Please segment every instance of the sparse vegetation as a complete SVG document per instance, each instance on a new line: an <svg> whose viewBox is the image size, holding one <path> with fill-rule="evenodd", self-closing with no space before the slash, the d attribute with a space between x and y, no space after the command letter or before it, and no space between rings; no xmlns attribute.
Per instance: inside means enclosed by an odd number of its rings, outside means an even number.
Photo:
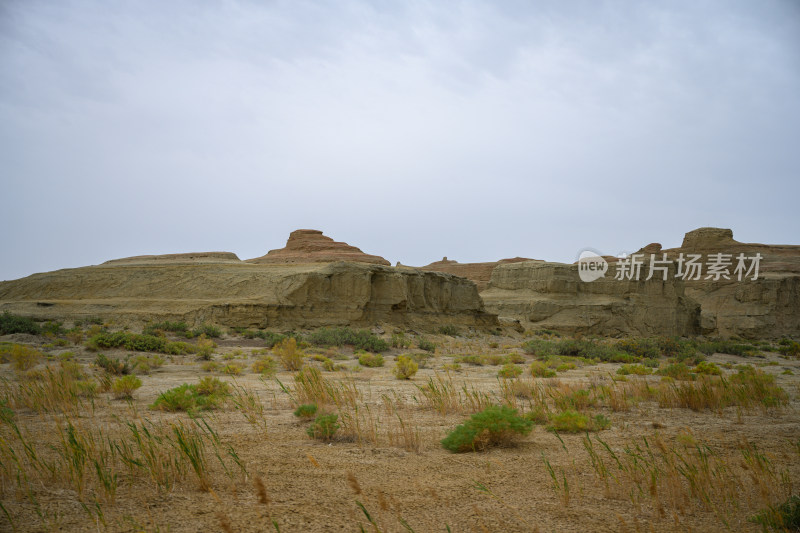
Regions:
<svg viewBox="0 0 800 533"><path fill-rule="evenodd" d="M318 415L307 430L307 434L312 438L324 441L331 441L340 427L338 423L338 415L334 414Z"/></svg>
<svg viewBox="0 0 800 533"><path fill-rule="evenodd" d="M296 339L292 337L288 337L281 341L273 347L273 351L276 355L284 368L290 371L297 371L302 367L304 354L298 347Z"/></svg>
<svg viewBox="0 0 800 533"><path fill-rule="evenodd" d="M230 395L230 388L228 384L219 380L218 378L204 377L196 385L184 384L160 394L150 408L165 411L180 411L193 412L197 410L208 410L220 407Z"/></svg>

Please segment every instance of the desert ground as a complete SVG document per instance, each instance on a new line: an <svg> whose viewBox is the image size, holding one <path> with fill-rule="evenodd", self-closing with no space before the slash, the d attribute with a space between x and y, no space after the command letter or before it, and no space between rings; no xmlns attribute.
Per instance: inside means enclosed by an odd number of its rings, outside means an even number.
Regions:
<svg viewBox="0 0 800 533"><path fill-rule="evenodd" d="M16 333L0 337L0 409L0 531L443 531L756 531L781 525L779 506L795 493L800 477L800 363L792 340L707 342L675 339L569 339L551 331L489 333L448 329L431 334L400 330L363 332L369 350L336 339L331 330L302 332L286 338L270 333L208 327L193 334L183 326L148 329L155 352L142 343L137 330L99 321L55 326L41 334ZM519 433L506 426L480 426L474 442L455 454L440 442L458 426L493 405L515 410ZM409 379L398 379L395 370L400 357L419 366ZM297 407L314 404L312 416L296 416ZM162 394L186 383L183 396Z"/></svg>

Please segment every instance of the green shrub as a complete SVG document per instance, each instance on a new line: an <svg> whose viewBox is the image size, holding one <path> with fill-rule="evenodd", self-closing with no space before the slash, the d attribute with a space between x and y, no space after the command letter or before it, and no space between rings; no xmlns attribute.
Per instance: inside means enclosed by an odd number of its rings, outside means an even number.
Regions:
<svg viewBox="0 0 800 533"><path fill-rule="evenodd" d="M768 529L776 531L795 532L800 530L800 496L793 495L776 507L770 507L749 518L750 522L761 525L764 531Z"/></svg>
<svg viewBox="0 0 800 533"><path fill-rule="evenodd" d="M222 372L228 375L239 375L243 369L244 365L237 363L229 363L224 365L221 369Z"/></svg>
<svg viewBox="0 0 800 533"><path fill-rule="evenodd" d="M162 393L151 406L151 409L167 411L181 411L192 412L196 410L206 410L215 409L225 401L230 394L230 388L228 384L217 379L219 378L203 377L197 385L183 384Z"/></svg>
<svg viewBox="0 0 800 533"><path fill-rule="evenodd" d="M418 341L418 347L423 350L429 352L433 353L436 348L436 344L428 340L421 336Z"/></svg>
<svg viewBox="0 0 800 533"><path fill-rule="evenodd" d="M389 343L368 330L355 330L345 327L337 328L321 328L313 332L307 339L313 344L324 346L334 346L351 345L356 349L374 352L382 352L389 349Z"/></svg>
<svg viewBox="0 0 800 533"><path fill-rule="evenodd" d="M506 445L513 441L515 436L529 434L533 427L533 422L519 416L516 410L506 406L491 406L483 411L475 414L466 422L456 427L441 443L444 448L455 453L473 451L481 451L493 446Z"/></svg>
<svg viewBox="0 0 800 533"><path fill-rule="evenodd" d="M554 347L556 354L568 356L581 357L588 359L595 359L606 362L619 362L626 363L635 362L637 357L630 354L614 346L604 344L600 342L587 340L563 339L555 342Z"/></svg>
<svg viewBox="0 0 800 533"><path fill-rule="evenodd" d="M19 333L25 333L35 335L41 334L42 330L38 323L31 318L23 317L12 314L5 310L0 317L0 335L3 335Z"/></svg>
<svg viewBox="0 0 800 533"><path fill-rule="evenodd" d="M395 348L399 348L404 349L410 347L412 343L411 339L406 338L404 333L400 332L401 333L396 333L392 334L391 339L391 346Z"/></svg>
<svg viewBox="0 0 800 533"><path fill-rule="evenodd" d="M329 441L333 439L337 431L340 427L338 423L338 415L334 414L330 414L326 415L318 415L307 430L307 434L312 438L325 441Z"/></svg>
<svg viewBox="0 0 800 533"><path fill-rule="evenodd" d="M641 364L624 364L617 370L617 374L622 375L648 375L652 373L651 369Z"/></svg>
<svg viewBox="0 0 800 533"><path fill-rule="evenodd" d="M133 351L152 352L164 352L168 343L165 338L149 335L136 334L122 331L111 333L99 333L91 337L87 343L87 347L93 350L99 349L122 348Z"/></svg>
<svg viewBox="0 0 800 533"><path fill-rule="evenodd" d="M445 325L438 328L438 333L445 335L454 337L459 335L459 329L454 325Z"/></svg>
<svg viewBox="0 0 800 533"><path fill-rule="evenodd" d="M197 346L184 342L177 341L179 342L168 342L163 349L163 353L170 355L183 355L197 352L199 348Z"/></svg>
<svg viewBox="0 0 800 533"><path fill-rule="evenodd" d="M616 342L614 346L618 349L628 353L638 358L645 358L654 359L659 357L661 353L657 341L653 339L643 338L637 339L623 339Z"/></svg>
<svg viewBox="0 0 800 533"><path fill-rule="evenodd" d="M486 363L486 359L482 355L470 354L472 355L457 356L454 358L454 362L459 363L468 364L476 366L482 366Z"/></svg>
<svg viewBox="0 0 800 533"><path fill-rule="evenodd" d="M367 367L382 367L384 364L384 360L383 356L379 354L364 353L359 356L358 360L360 365Z"/></svg>
<svg viewBox="0 0 800 533"><path fill-rule="evenodd" d="M692 380L696 377L690 372L690 368L684 363L674 363L665 366L657 370L655 373L659 375L668 377L677 380Z"/></svg>
<svg viewBox="0 0 800 533"><path fill-rule="evenodd" d="M610 421L604 415L597 415L594 417L572 410L567 410L550 417L550 423L546 429L556 432L577 433L591 431L598 431L606 428L610 425Z"/></svg>
<svg viewBox="0 0 800 533"><path fill-rule="evenodd" d="M556 376L556 372L548 367L542 362L538 361L534 361L530 366L530 371L532 376L535 377L548 378Z"/></svg>
<svg viewBox="0 0 800 533"><path fill-rule="evenodd" d="M555 370L558 372L564 372L570 370L576 369L577 368L575 364L570 362L566 362L568 363L562 363L556 366Z"/></svg>
<svg viewBox="0 0 800 533"><path fill-rule="evenodd" d="M415 375L418 370L419 366L416 362L406 355L401 355L397 357L394 370L394 374L397 379L409 379Z"/></svg>
<svg viewBox="0 0 800 533"><path fill-rule="evenodd" d="M298 406L294 412L294 416L302 418L311 418L315 416L317 412L318 408L316 404L305 404Z"/></svg>
<svg viewBox="0 0 800 533"><path fill-rule="evenodd" d="M111 390L116 399L128 399L132 398L133 392L142 386L141 380L137 377L133 375L126 375L115 380L112 385Z"/></svg>
<svg viewBox="0 0 800 533"><path fill-rule="evenodd" d="M254 361L251 368L253 372L260 374L266 377L271 377L275 375L277 371L277 363L272 356L267 356L258 359Z"/></svg>
<svg viewBox="0 0 800 533"><path fill-rule="evenodd" d="M504 378L508 379L512 379L520 376L523 372L523 370L517 366L511 363L505 363L498 372L498 376Z"/></svg>
<svg viewBox="0 0 800 533"><path fill-rule="evenodd" d="M523 351L528 354L538 356L547 356L556 354L556 350L553 342L551 341L539 339L532 339L522 344Z"/></svg>
<svg viewBox="0 0 800 533"><path fill-rule="evenodd" d="M103 354L98 354L95 360L95 365L104 370L110 374L119 375L130 374L131 369L127 361L121 361L117 359L109 358Z"/></svg>
<svg viewBox="0 0 800 533"><path fill-rule="evenodd" d="M186 333L189 329L188 325L184 322L177 322L163 321L149 324L142 330L142 334L157 336L163 332Z"/></svg>
<svg viewBox="0 0 800 533"><path fill-rule="evenodd" d="M697 374L710 375L721 375L722 372L718 366L712 362L704 361L699 362L692 371Z"/></svg>
<svg viewBox="0 0 800 533"><path fill-rule="evenodd" d="M37 365L40 360L44 357L43 353L27 345L13 344L8 354L8 356L12 363L14 369L19 372L23 372L31 369Z"/></svg>
<svg viewBox="0 0 800 533"><path fill-rule="evenodd" d="M706 355L710 355L714 353L720 353L741 356L750 356L757 355L760 351L756 348L748 344L739 343L732 340L715 340L713 341L703 342L698 345L698 350Z"/></svg>
<svg viewBox="0 0 800 533"><path fill-rule="evenodd" d="M202 336L209 338L217 338L221 337L222 333L221 329L212 325L204 324L192 330L186 334L187 338L192 338Z"/></svg>
<svg viewBox="0 0 800 533"><path fill-rule="evenodd" d="M483 356L482 356L484 361L488 364L493 366L502 364L506 362L506 357L500 354L488 354Z"/></svg>
<svg viewBox="0 0 800 533"><path fill-rule="evenodd" d="M219 369L220 368L220 364L218 362L214 361L206 361L201 364L201 370L202 370L206 372L213 372Z"/></svg>
<svg viewBox="0 0 800 533"><path fill-rule="evenodd" d="M793 356L795 357L800 356L800 343L783 338L778 348L779 353L788 356Z"/></svg>

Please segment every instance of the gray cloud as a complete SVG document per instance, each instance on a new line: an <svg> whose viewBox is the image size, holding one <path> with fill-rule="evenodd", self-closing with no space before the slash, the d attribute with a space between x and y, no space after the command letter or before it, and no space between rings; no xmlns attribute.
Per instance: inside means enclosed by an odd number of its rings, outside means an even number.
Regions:
<svg viewBox="0 0 800 533"><path fill-rule="evenodd" d="M739 240L796 243L800 228L796 207L800 161L800 8L789 0L758 2L474 2L344 3L284 2L11 2L0 6L0 162L4 195L1 280L128 255L226 249L249 259L281 245L292 228L312 227L393 261L423 265L444 255L467 262L519 255L570 262L585 245L611 253L656 241L675 246L685 231L704 225L731 227Z"/></svg>

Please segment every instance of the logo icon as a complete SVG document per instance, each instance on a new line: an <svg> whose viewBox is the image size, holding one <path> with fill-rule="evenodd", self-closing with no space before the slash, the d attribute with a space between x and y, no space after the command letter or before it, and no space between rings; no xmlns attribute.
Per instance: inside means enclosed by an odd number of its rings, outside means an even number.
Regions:
<svg viewBox="0 0 800 533"><path fill-rule="evenodd" d="M606 260L593 250L584 250L579 254L578 265L578 271L580 279L585 282L591 282L604 277L608 269L608 264Z"/></svg>

